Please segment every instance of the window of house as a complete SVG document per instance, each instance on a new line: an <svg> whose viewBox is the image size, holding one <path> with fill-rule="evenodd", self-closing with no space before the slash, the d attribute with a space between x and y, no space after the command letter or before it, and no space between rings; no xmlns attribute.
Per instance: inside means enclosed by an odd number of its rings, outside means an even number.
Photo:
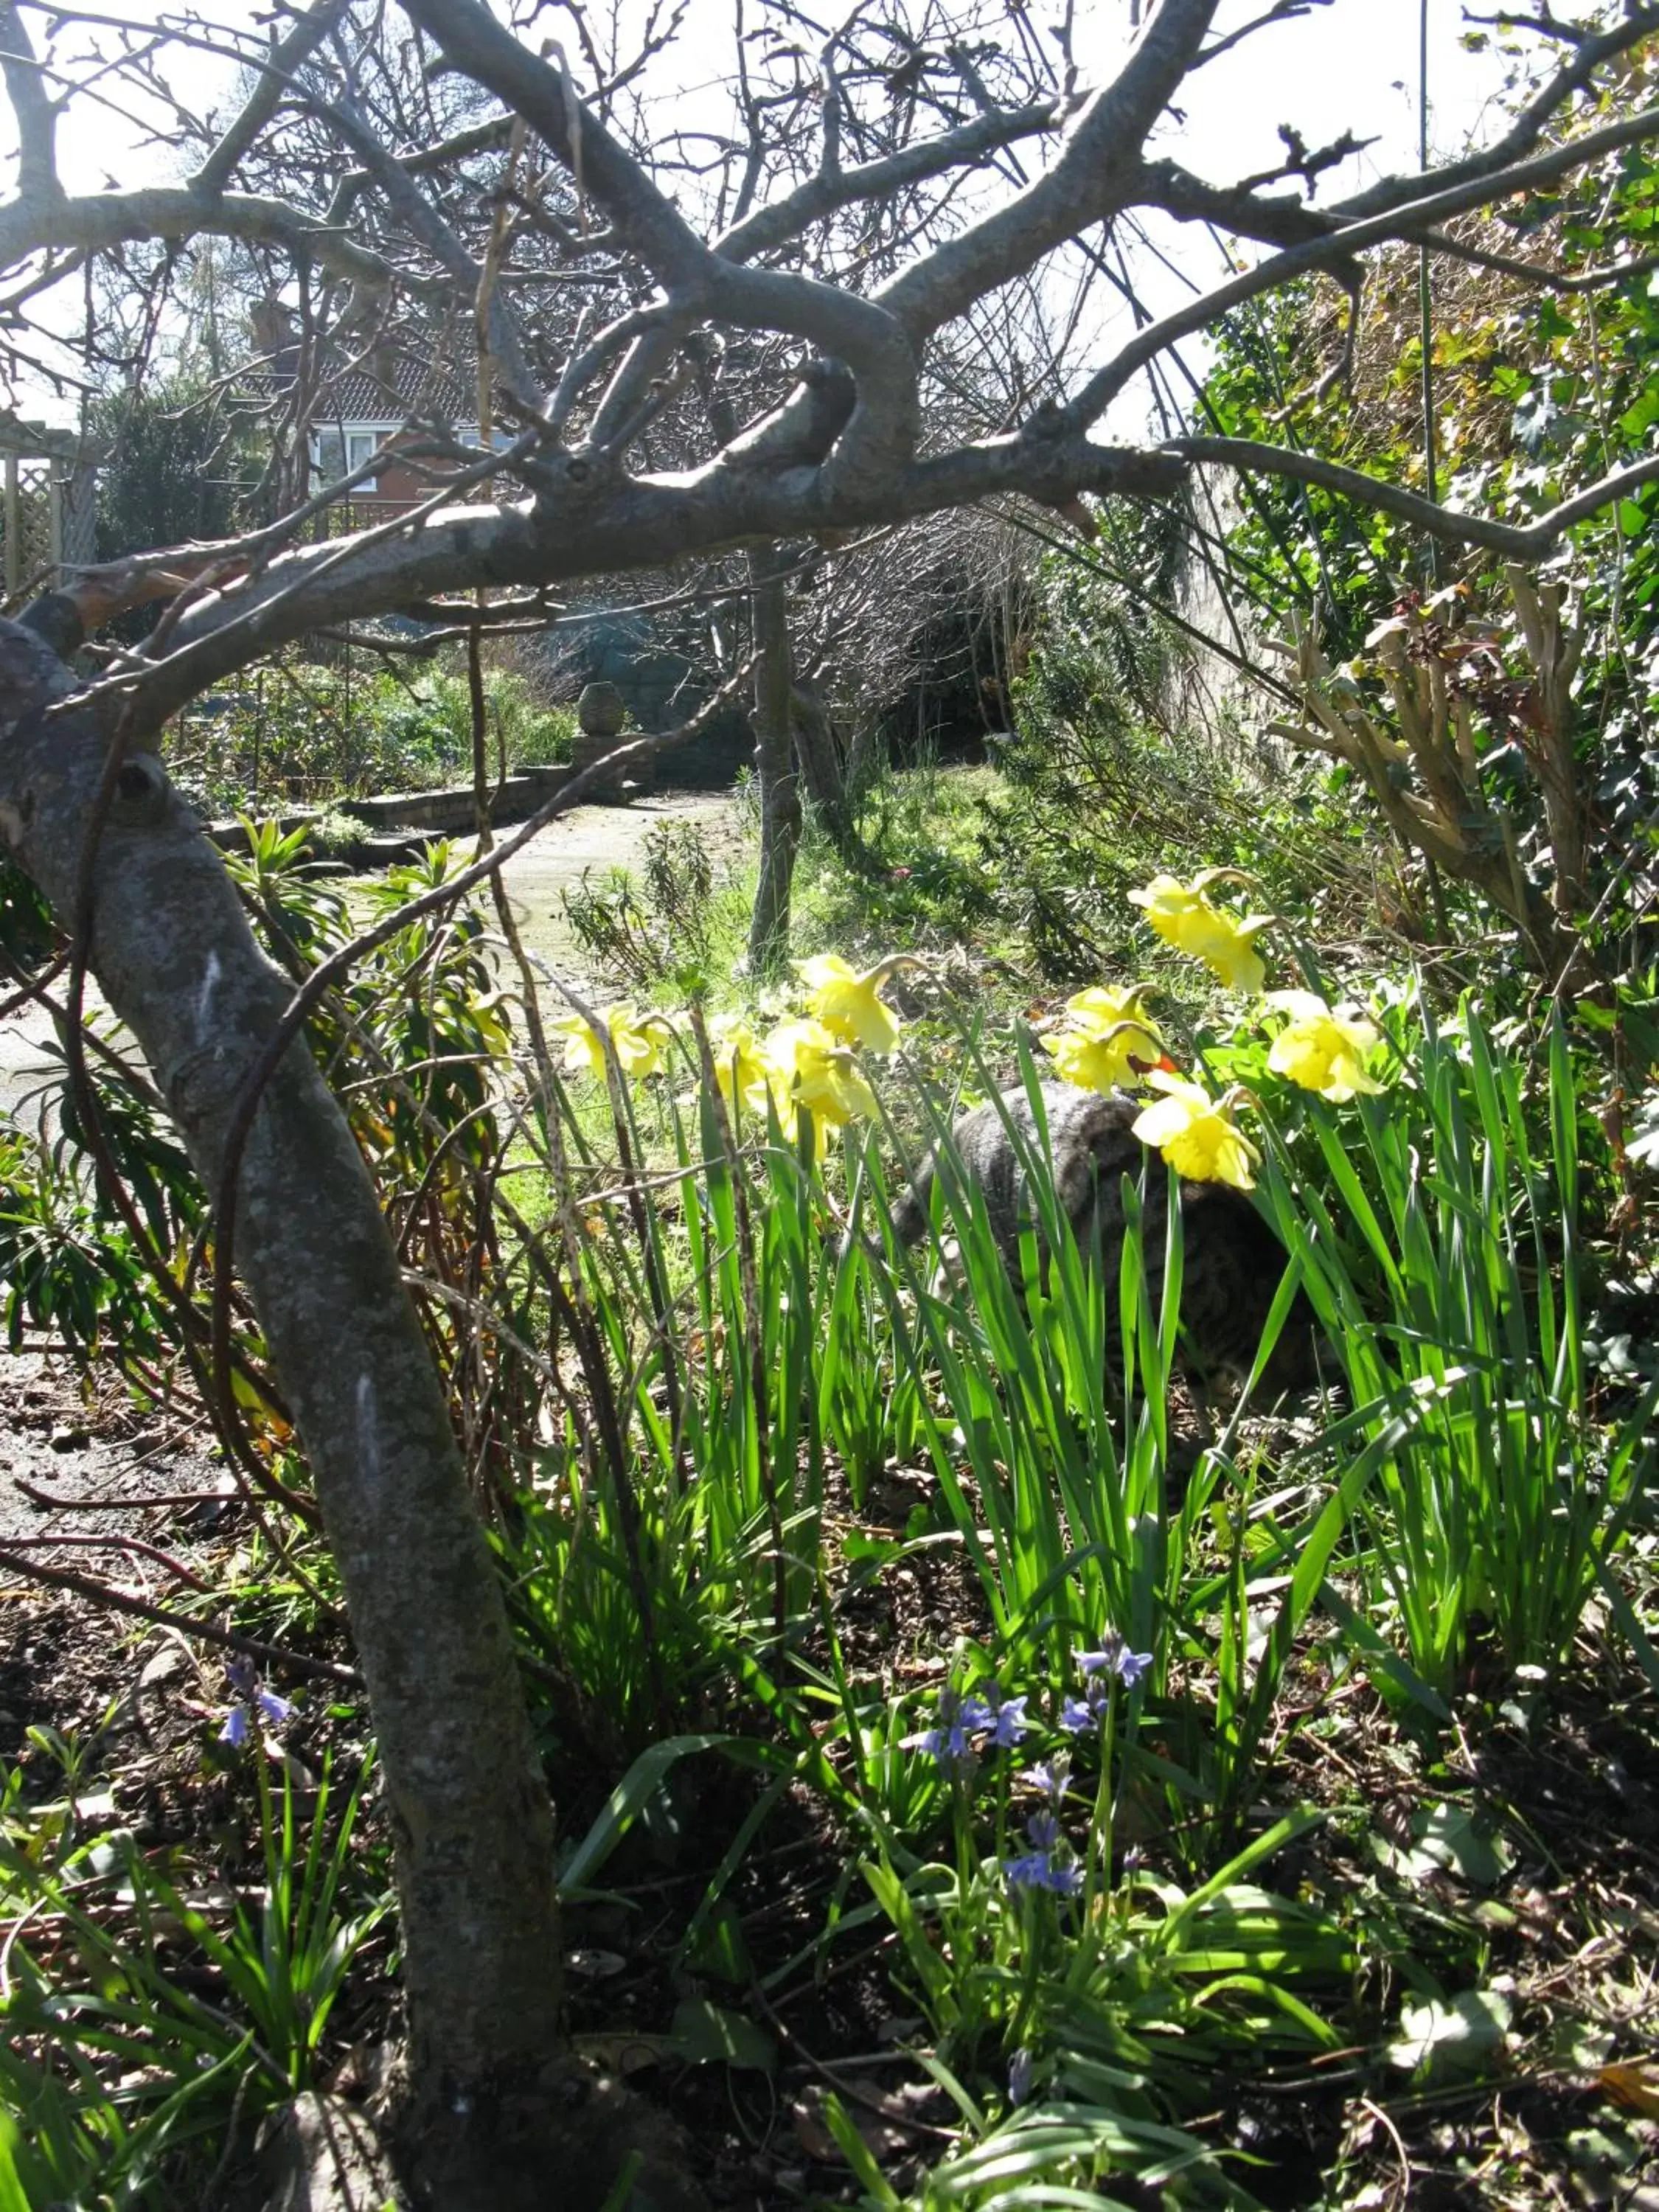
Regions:
<svg viewBox="0 0 1659 2212"><path fill-rule="evenodd" d="M385 428L346 429L338 424L313 431L311 439L313 490L323 489L370 460L384 443L390 433ZM370 474L353 487L351 495L373 495L378 488L378 474Z"/></svg>
<svg viewBox="0 0 1659 2212"><path fill-rule="evenodd" d="M381 440L380 433L373 431L347 432L345 441L347 470L354 471L371 459L379 448ZM362 493L373 493L377 488L378 477L372 475L362 479L354 489Z"/></svg>
<svg viewBox="0 0 1659 2212"><path fill-rule="evenodd" d="M345 463L343 437L338 428L325 428L311 434L313 490L316 491L336 481L344 473Z"/></svg>

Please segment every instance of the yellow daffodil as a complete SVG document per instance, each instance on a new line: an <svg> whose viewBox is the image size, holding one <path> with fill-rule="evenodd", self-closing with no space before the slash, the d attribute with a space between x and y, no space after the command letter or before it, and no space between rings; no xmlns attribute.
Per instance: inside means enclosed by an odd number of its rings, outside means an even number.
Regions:
<svg viewBox="0 0 1659 2212"><path fill-rule="evenodd" d="M1195 931L1202 933L1214 911L1205 894L1202 878L1190 886L1165 873L1158 873L1146 887L1129 890L1127 899L1145 911L1149 924L1164 941L1182 950L1192 951L1198 948L1189 940Z"/></svg>
<svg viewBox="0 0 1659 2212"><path fill-rule="evenodd" d="M1158 1150L1170 1167L1182 1178L1197 1182L1224 1182L1244 1191L1253 1188L1252 1168L1260 1162L1260 1154L1239 1130L1232 1116L1231 1096L1214 1100L1200 1084L1155 1069L1146 1079L1150 1086L1165 1094L1142 1112L1133 1125L1133 1133L1143 1142Z"/></svg>
<svg viewBox="0 0 1659 2212"><path fill-rule="evenodd" d="M1272 918L1256 915L1241 922L1212 904L1206 895L1210 884L1221 878L1236 877L1236 871L1205 870L1189 885L1165 874L1156 875L1149 885L1128 892L1129 901L1142 908L1151 927L1165 942L1201 960L1226 987L1252 994L1261 990L1266 969L1255 947L1254 940Z"/></svg>
<svg viewBox="0 0 1659 2212"><path fill-rule="evenodd" d="M1380 1041L1378 1030L1353 1004L1343 1003L1332 1009L1320 996L1306 991L1285 990L1267 994L1267 1003L1290 1014L1291 1021L1274 1040L1268 1056L1269 1068L1337 1103L1361 1093L1377 1094L1383 1087L1367 1074L1364 1062Z"/></svg>
<svg viewBox="0 0 1659 2212"><path fill-rule="evenodd" d="M878 1103L851 1054L826 1024L816 1019L784 1023L767 1038L764 1051L773 1096L786 1128L797 1109L811 1115L814 1128L838 1129L854 1119L874 1115Z"/></svg>
<svg viewBox="0 0 1659 2212"><path fill-rule="evenodd" d="M843 1043L884 1054L895 1048L900 1032L900 1021L878 995L881 986L900 965L915 964L909 956L892 956L861 975L837 954L822 954L795 963L797 972L808 989L808 1012Z"/></svg>
<svg viewBox="0 0 1659 2212"><path fill-rule="evenodd" d="M1218 910L1212 940L1197 955L1225 987L1252 995L1261 991L1266 975L1265 964L1255 947L1255 938L1269 925L1271 916L1250 917L1240 924Z"/></svg>
<svg viewBox="0 0 1659 2212"><path fill-rule="evenodd" d="M738 1107L763 1115L771 1068L766 1052L746 1022L736 1018L718 1025L709 1039L717 1085L729 1110L735 1112Z"/></svg>
<svg viewBox="0 0 1659 2212"><path fill-rule="evenodd" d="M1163 1042L1155 1026L1144 1016L1141 987L1098 986L1079 994L1067 1002L1068 1027L1042 1041L1063 1079L1079 1087L1105 1092L1137 1082L1150 1068L1166 1063Z"/></svg>
<svg viewBox="0 0 1659 2212"><path fill-rule="evenodd" d="M1066 1013L1073 1025L1097 1036L1125 1023L1139 1024L1151 1048L1144 1056L1153 1061L1163 1050L1162 1039L1145 1011L1146 987L1103 985L1091 988L1075 994L1066 1003Z"/></svg>
<svg viewBox="0 0 1659 2212"><path fill-rule="evenodd" d="M672 1031L665 1017L648 1012L641 1016L631 1004L622 1000L605 1010L603 1018L623 1075L638 1078L659 1072L664 1064L664 1048ZM603 1036L586 1018L574 1014L549 1025L566 1038L564 1065L567 1073L588 1073L603 1080L607 1063Z"/></svg>

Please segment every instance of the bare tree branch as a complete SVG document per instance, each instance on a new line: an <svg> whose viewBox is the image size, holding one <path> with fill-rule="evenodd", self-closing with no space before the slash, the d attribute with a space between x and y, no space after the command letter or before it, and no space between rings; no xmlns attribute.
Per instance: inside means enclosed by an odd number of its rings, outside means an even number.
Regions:
<svg viewBox="0 0 1659 2212"><path fill-rule="evenodd" d="M46 249L107 252L127 243L154 240L182 240L215 234L277 248L313 262L329 274L380 290L401 279L391 262L292 204L272 198L228 193L201 194L188 187L154 186L123 192L20 200L0 210L0 262L12 265ZM404 279L407 289L425 289Z"/></svg>
<svg viewBox="0 0 1659 2212"><path fill-rule="evenodd" d="M1052 100L1006 113L987 114L953 131L851 169L822 171L782 198L757 210L714 240L713 250L734 260L746 260L787 243L818 220L843 208L895 194L909 185L981 161L991 153L1056 127L1063 118L1063 103Z"/></svg>
<svg viewBox="0 0 1659 2212"><path fill-rule="evenodd" d="M1434 173L1445 189L1485 179L1497 190L1496 179L1538 145L1552 122L1563 112L1574 94L1589 87L1598 70L1659 31L1659 7L1637 4L1637 0L1626 0L1625 19L1605 33L1587 37L1576 49L1571 59L1553 73L1523 106L1508 131L1481 151L1443 166ZM1334 211L1345 222L1376 214L1418 198L1423 180L1415 174L1386 179L1340 203Z"/></svg>
<svg viewBox="0 0 1659 2212"><path fill-rule="evenodd" d="M1440 542L1475 546L1503 553L1514 561L1535 561L1549 552L1568 529L1659 479L1659 454L1601 478L1528 526L1510 526L1454 511L1379 478L1310 454L1239 438L1193 436L1170 440L1163 450L1196 462L1218 462L1318 485L1410 522Z"/></svg>
<svg viewBox="0 0 1659 2212"><path fill-rule="evenodd" d="M0 66L17 125L19 143L19 191L21 198L46 204L63 198L55 153L56 111L45 90L41 68L13 0L0 0Z"/></svg>
<svg viewBox="0 0 1659 2212"><path fill-rule="evenodd" d="M298 20L284 39L275 44L270 55L246 103L189 182L198 193L212 194L221 191L271 120L298 68L340 22L350 0L319 0Z"/></svg>
<svg viewBox="0 0 1659 2212"><path fill-rule="evenodd" d="M1498 178L1481 176L1431 193L1364 221L1347 223L1324 239L1290 247L1137 332L1111 362L1090 380L1066 410L1068 422L1081 428L1097 419L1145 363L1182 337L1210 325L1230 308L1310 270L1332 267L1352 258L1357 250L1387 240L1418 236L1425 228L1495 197L1553 182L1603 154L1659 136L1659 108L1650 108L1505 170Z"/></svg>
<svg viewBox="0 0 1659 2212"><path fill-rule="evenodd" d="M1094 95L1079 116L1052 168L1027 191L903 272L878 295L918 344L969 304L1030 265L1063 240L1117 212L1131 198L1146 138L1195 59L1215 12L1216 0L1164 0L1130 60L1114 82Z"/></svg>

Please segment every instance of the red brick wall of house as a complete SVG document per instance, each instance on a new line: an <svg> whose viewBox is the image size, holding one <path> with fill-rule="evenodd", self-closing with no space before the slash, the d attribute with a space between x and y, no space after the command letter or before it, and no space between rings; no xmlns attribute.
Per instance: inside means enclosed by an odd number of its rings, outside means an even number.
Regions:
<svg viewBox="0 0 1659 2212"><path fill-rule="evenodd" d="M416 472L386 449L383 449L373 494L361 489L353 495L353 504L368 506L405 507L414 505L429 495L437 486L430 477Z"/></svg>

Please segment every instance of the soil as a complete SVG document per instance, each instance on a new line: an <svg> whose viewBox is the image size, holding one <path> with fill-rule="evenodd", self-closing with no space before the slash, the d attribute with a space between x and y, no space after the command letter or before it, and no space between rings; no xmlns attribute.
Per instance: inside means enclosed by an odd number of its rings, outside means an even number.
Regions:
<svg viewBox="0 0 1659 2212"><path fill-rule="evenodd" d="M191 1420L136 1413L122 1395L89 1389L67 1363L38 1352L0 1351L0 1544L46 1538L146 1536L179 1515L151 1502L189 1494L191 1513L181 1525L205 1535L223 1518L233 1489L212 1462L203 1431Z"/></svg>
<svg viewBox="0 0 1659 2212"><path fill-rule="evenodd" d="M167 1561L206 1580L239 1512L233 1489L189 1423L137 1415L122 1395L90 1390L67 1364L37 1352L0 1352L0 1544L9 1554L0 1561L0 1759L17 1759L32 1727L93 1735L104 1729L111 1705L136 1688L129 1655L140 1624L43 1582L27 1568L103 1581L137 1598L161 1601L178 1583Z"/></svg>

